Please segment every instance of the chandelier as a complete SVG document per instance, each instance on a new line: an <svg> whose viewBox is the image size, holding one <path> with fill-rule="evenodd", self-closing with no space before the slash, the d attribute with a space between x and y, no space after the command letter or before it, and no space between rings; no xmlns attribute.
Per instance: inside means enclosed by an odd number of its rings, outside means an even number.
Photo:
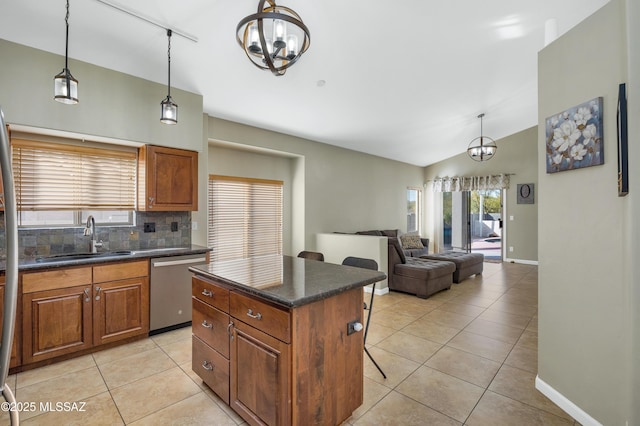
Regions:
<svg viewBox="0 0 640 426"><path fill-rule="evenodd" d="M69 30L69 1L67 0L66 3L66 14L65 18L66 30L65 59L65 66L61 73L60 73L54 77L54 99L59 102L66 104L78 104L78 82L71 74L68 68L68 52Z"/></svg>
<svg viewBox="0 0 640 426"><path fill-rule="evenodd" d="M275 0L260 0L258 5L257 12L248 16L241 20L236 29L236 39L254 65L263 70L269 70L276 76L281 76L285 74L286 70L296 62L308 48L310 43L310 32L298 14L288 7L276 5Z"/></svg>
<svg viewBox="0 0 640 426"><path fill-rule="evenodd" d="M497 150L497 143L491 138L483 135L482 120L485 114L483 113L477 116L480 120L480 136L472 140L469 145L467 151L468 155L474 160L480 162L489 160L493 157Z"/></svg>

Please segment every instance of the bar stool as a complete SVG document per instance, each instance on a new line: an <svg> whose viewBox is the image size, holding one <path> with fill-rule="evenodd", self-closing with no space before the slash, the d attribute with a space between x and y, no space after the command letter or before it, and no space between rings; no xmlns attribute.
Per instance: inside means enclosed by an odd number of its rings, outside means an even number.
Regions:
<svg viewBox="0 0 640 426"><path fill-rule="evenodd" d="M373 283L369 306L367 307L366 301L364 304L364 309L368 311L367 322L365 327L364 340L363 344L365 352L376 367L385 379L387 378L384 372L369 352L366 346L366 340L370 323L372 309L375 292L376 283ZM357 267L374 270L378 271L378 265L376 260L349 256L343 260L342 265Z"/></svg>
<svg viewBox="0 0 640 426"><path fill-rule="evenodd" d="M309 259L313 260L324 261L324 257L322 253L318 252L308 251L301 251L296 257Z"/></svg>

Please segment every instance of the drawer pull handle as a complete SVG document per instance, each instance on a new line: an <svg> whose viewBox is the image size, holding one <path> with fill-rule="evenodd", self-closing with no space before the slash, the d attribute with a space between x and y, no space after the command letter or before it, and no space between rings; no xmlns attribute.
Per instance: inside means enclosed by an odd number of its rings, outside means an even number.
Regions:
<svg viewBox="0 0 640 426"><path fill-rule="evenodd" d="M234 325L234 323L232 322L230 322L227 328L227 332L230 338L230 340L233 340L234 338L232 330L232 328Z"/></svg>
<svg viewBox="0 0 640 426"><path fill-rule="evenodd" d="M89 293L90 289L89 288L85 288L84 290L85 298L85 302L89 302L90 301L90 297Z"/></svg>
<svg viewBox="0 0 640 426"><path fill-rule="evenodd" d="M254 319L261 320L262 318L262 317L261 313L258 312L255 314L254 315L252 309L248 309L247 315L252 318Z"/></svg>
<svg viewBox="0 0 640 426"><path fill-rule="evenodd" d="M209 362L205 360L204 362L203 360L202 366L205 370L210 371L214 370L213 369L213 365Z"/></svg>
<svg viewBox="0 0 640 426"><path fill-rule="evenodd" d="M210 297L210 299L214 295L212 290L207 289L203 289L202 294L202 295L206 297Z"/></svg>
<svg viewBox="0 0 640 426"><path fill-rule="evenodd" d="M96 287L96 293L95 300L98 301L99 301L101 297L100 295L101 289L102 291L101 287Z"/></svg>
<svg viewBox="0 0 640 426"><path fill-rule="evenodd" d="M211 329L213 328L213 324L211 323L209 323L205 320L204 319L201 325L205 328Z"/></svg>

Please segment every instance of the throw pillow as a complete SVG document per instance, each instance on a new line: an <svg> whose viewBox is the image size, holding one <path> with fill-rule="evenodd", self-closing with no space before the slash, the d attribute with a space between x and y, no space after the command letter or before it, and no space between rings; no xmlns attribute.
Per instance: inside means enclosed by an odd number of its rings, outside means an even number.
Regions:
<svg viewBox="0 0 640 426"><path fill-rule="evenodd" d="M419 235L412 235L406 234L401 236L400 237L401 243L403 248L406 249L420 249L424 248L424 245L423 245Z"/></svg>

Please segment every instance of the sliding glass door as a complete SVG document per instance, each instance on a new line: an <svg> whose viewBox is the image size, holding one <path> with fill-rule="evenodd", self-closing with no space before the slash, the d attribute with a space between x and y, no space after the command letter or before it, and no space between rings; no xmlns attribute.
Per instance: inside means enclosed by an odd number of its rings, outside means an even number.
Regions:
<svg viewBox="0 0 640 426"><path fill-rule="evenodd" d="M469 191L443 192L443 249L448 250L483 253L487 259L501 259L502 211L502 190Z"/></svg>

